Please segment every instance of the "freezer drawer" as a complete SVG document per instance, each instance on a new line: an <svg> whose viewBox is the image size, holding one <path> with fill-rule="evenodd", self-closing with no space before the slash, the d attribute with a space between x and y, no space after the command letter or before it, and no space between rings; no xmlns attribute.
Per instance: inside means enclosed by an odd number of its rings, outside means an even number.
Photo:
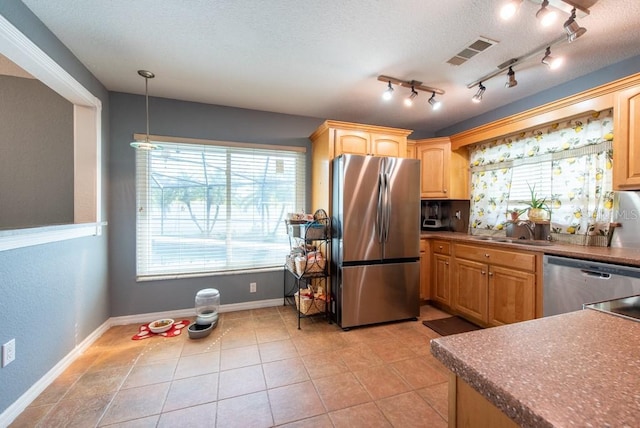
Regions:
<svg viewBox="0 0 640 428"><path fill-rule="evenodd" d="M343 328L416 318L420 315L419 290L419 284L420 266L419 261L403 263L397 263L341 267L340 283L337 284L338 324Z"/></svg>

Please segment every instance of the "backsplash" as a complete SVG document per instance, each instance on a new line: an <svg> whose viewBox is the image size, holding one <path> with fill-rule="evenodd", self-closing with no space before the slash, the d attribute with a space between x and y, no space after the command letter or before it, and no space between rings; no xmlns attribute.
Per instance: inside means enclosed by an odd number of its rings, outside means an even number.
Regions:
<svg viewBox="0 0 640 428"><path fill-rule="evenodd" d="M621 225L614 230L611 242L611 247L630 248L640 248L640 192L628 191L616 192L614 200L614 216L613 221Z"/></svg>

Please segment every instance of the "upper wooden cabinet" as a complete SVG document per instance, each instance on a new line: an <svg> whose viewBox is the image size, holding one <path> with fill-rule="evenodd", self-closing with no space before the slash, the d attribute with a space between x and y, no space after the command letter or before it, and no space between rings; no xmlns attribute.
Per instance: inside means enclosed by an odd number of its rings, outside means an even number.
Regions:
<svg viewBox="0 0 640 428"><path fill-rule="evenodd" d="M449 137L416 140L416 158L421 161L421 198L450 199L469 199L468 182L468 155L462 151L452 152Z"/></svg>
<svg viewBox="0 0 640 428"><path fill-rule="evenodd" d="M416 159L416 144L415 140L407 140L406 153L406 158Z"/></svg>
<svg viewBox="0 0 640 428"><path fill-rule="evenodd" d="M616 93L616 100L614 110L614 161L613 165L614 171L613 185L615 190L640 190L640 85Z"/></svg>
<svg viewBox="0 0 640 428"><path fill-rule="evenodd" d="M312 189L311 208L312 212L321 207L331 214L330 190L331 186L331 160L342 154L352 154L397 157L407 157L407 136L414 131L409 130L327 120L320 125L309 138L312 143Z"/></svg>

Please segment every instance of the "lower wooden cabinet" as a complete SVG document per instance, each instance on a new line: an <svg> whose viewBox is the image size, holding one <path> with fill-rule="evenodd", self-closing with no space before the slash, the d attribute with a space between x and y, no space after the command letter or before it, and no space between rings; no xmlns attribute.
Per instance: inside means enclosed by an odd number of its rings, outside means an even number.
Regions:
<svg viewBox="0 0 640 428"><path fill-rule="evenodd" d="M450 265L451 257L448 255L434 254L432 258L432 300L436 301L444 305L449 306L451 305L451 293L450 270Z"/></svg>
<svg viewBox="0 0 640 428"><path fill-rule="evenodd" d="M422 239L420 242L420 297L421 301L430 300L430 283L431 285L430 276L430 241L426 239Z"/></svg>
<svg viewBox="0 0 640 428"><path fill-rule="evenodd" d="M499 249L478 245L453 243L453 267L450 282L450 307L457 313L473 322L483 326L495 326L528 320L536 318L536 254L528 252L509 249ZM437 269L437 262L434 262L434 269Z"/></svg>
<svg viewBox="0 0 640 428"><path fill-rule="evenodd" d="M520 271L515 269L493 266L489 272L489 287L488 320L489 324L494 325L500 325L535 319L535 301L536 275L533 273Z"/></svg>
<svg viewBox="0 0 640 428"><path fill-rule="evenodd" d="M473 261L456 258L455 262L453 283L452 287L454 296L453 309L475 321L485 324L488 320L488 265Z"/></svg>

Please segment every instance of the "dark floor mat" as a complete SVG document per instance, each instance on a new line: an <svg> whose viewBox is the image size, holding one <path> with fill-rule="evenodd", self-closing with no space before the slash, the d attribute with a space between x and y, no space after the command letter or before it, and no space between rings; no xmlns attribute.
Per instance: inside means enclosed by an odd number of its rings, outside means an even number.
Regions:
<svg viewBox="0 0 640 428"><path fill-rule="evenodd" d="M444 336L467 332L481 329L482 328L461 318L456 316L432 320L426 320L422 323L427 327Z"/></svg>

